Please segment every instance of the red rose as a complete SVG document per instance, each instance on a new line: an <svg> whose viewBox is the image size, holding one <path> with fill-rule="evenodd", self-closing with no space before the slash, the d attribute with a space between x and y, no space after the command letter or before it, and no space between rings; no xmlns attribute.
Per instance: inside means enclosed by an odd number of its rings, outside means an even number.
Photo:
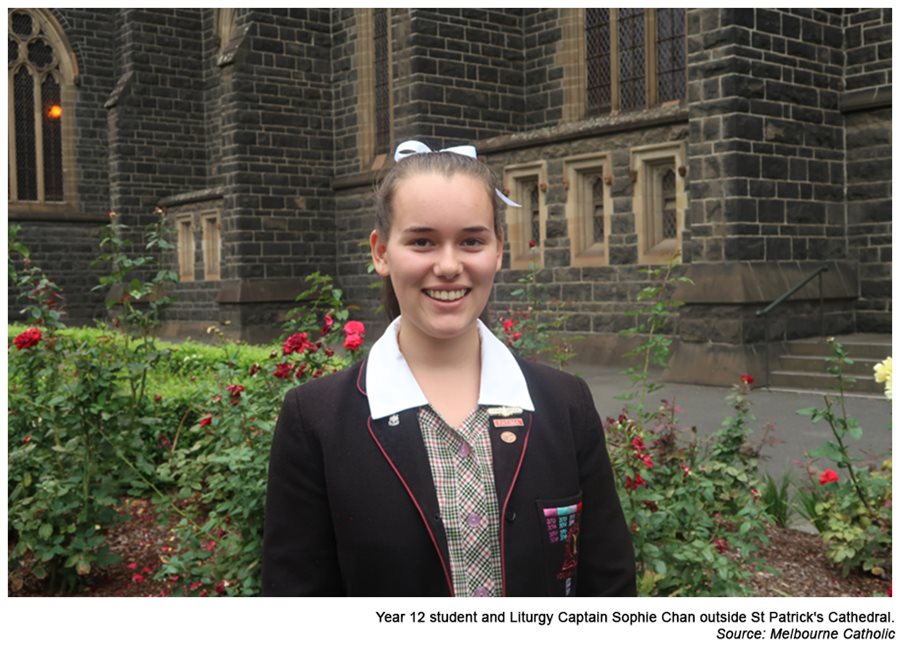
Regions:
<svg viewBox="0 0 900 660"><path fill-rule="evenodd" d="M515 322L513 319L505 319L502 324L504 333L508 335L512 332Z"/></svg>
<svg viewBox="0 0 900 660"><path fill-rule="evenodd" d="M514 332L511 336L511 340L514 342L519 340L522 336L521 332L516 331L518 332Z"/></svg>
<svg viewBox="0 0 900 660"><path fill-rule="evenodd" d="M260 366L258 363L254 363L251 367L249 371L249 376L253 376L260 371Z"/></svg>
<svg viewBox="0 0 900 660"><path fill-rule="evenodd" d="M295 352L301 353L315 346L308 340L308 335L305 331L301 333L295 333L288 338L283 345L283 354L288 355Z"/></svg>
<svg viewBox="0 0 900 660"><path fill-rule="evenodd" d="M291 364L287 363L281 363L276 366L274 377L283 379L291 377L293 372L293 368Z"/></svg>
<svg viewBox="0 0 900 660"><path fill-rule="evenodd" d="M358 334L347 334L343 344L344 348L350 351L355 351L359 349L363 343L363 336Z"/></svg>
<svg viewBox="0 0 900 660"><path fill-rule="evenodd" d="M630 477L626 476L625 482L625 486L626 490L635 490L641 486L646 484L646 481L639 475L635 475L634 480Z"/></svg>
<svg viewBox="0 0 900 660"><path fill-rule="evenodd" d="M241 395L241 392L245 391L244 387L238 384L234 384L224 388L231 394L232 398L239 399Z"/></svg>
<svg viewBox="0 0 900 660"><path fill-rule="evenodd" d="M835 471L830 469L826 469L821 473L819 481L819 485L824 485L833 482L839 482L839 475Z"/></svg>
<svg viewBox="0 0 900 660"><path fill-rule="evenodd" d="M136 573L132 575L132 582L139 583L145 582L144 581L144 576L140 574Z"/></svg>
<svg viewBox="0 0 900 660"><path fill-rule="evenodd" d="M358 321L348 321L344 326L343 330L346 335L358 335L360 339L364 338L366 330L365 326L362 322Z"/></svg>
<svg viewBox="0 0 900 660"><path fill-rule="evenodd" d="M14 340L14 343L18 350L20 350L32 347L38 344L42 338L42 334L39 328L33 327L18 335Z"/></svg>
<svg viewBox="0 0 900 660"><path fill-rule="evenodd" d="M741 381L746 384L749 385L753 385L755 381L753 377L749 374L745 374L741 376Z"/></svg>
<svg viewBox="0 0 900 660"><path fill-rule="evenodd" d="M199 425L201 428L204 427L211 425L213 418L211 414L206 417L200 420Z"/></svg>
<svg viewBox="0 0 900 660"><path fill-rule="evenodd" d="M715 546L717 551L721 554L723 554L727 552L729 548L727 541L723 539L714 539L713 542Z"/></svg>
<svg viewBox="0 0 900 660"><path fill-rule="evenodd" d="M640 457L642 461L648 469L652 469L654 466L654 464L650 455L648 454L644 454L644 455Z"/></svg>
<svg viewBox="0 0 900 660"><path fill-rule="evenodd" d="M636 452L643 453L645 449L645 446L641 437L640 436L636 436L632 438L632 445Z"/></svg>

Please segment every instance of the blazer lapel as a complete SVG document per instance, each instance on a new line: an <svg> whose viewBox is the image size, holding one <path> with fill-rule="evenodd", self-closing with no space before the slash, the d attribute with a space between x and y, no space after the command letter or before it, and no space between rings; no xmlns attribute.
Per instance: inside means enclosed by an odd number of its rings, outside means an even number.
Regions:
<svg viewBox="0 0 900 660"><path fill-rule="evenodd" d="M406 490L419 514L433 543L442 565L450 594L453 595L453 590L446 533L440 518L440 511L428 456L421 434L418 418L418 409L410 409L389 417L376 420L368 418L368 429L372 438ZM365 395L362 385L364 381L364 369L360 369L359 391Z"/></svg>
<svg viewBox="0 0 900 660"><path fill-rule="evenodd" d="M528 411L507 415L495 415L490 417L490 432L496 491L501 510L501 515L505 515L506 504L510 493L515 484L528 442L533 421L533 413Z"/></svg>

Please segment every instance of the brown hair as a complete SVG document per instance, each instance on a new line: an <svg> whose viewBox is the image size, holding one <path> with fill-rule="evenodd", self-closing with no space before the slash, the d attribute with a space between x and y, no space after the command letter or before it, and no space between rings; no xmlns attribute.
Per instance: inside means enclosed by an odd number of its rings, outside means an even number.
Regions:
<svg viewBox="0 0 900 660"><path fill-rule="evenodd" d="M440 174L448 178L458 174L469 176L483 184L491 202L495 235L502 241L503 232L500 217L500 202L495 192L496 182L494 175L486 165L477 159L450 152L432 152L411 155L394 164L388 171L376 189L375 216L375 228L381 241L386 243L389 239L392 221L394 196L399 185L403 180L421 174ZM384 277L383 281L382 304L390 321L400 315L399 303L389 277ZM481 314L482 321L486 322L487 308Z"/></svg>

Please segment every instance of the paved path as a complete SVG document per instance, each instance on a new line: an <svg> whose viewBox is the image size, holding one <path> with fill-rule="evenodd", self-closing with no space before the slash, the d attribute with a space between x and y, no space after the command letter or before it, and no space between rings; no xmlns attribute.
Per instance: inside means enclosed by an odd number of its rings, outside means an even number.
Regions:
<svg viewBox="0 0 900 660"><path fill-rule="evenodd" d="M758 418L753 424L759 438L765 423L774 423L774 436L784 441L776 445L764 448L760 470L771 474L777 479L787 470L793 470L796 476L801 477L803 472L792 462L803 459L804 453L817 447L831 437L829 428L825 422L811 424L808 418L796 414L796 410L811 406L822 407L822 394L776 391L755 388L750 395L753 414ZM672 401L683 408L677 419L681 425L686 427L697 426L699 437L704 438L716 431L724 418L733 413L725 400L730 388L664 383L664 387L650 396L650 402L658 406L661 399ZM847 397L847 414L858 419L864 433L862 439L858 441L850 441L854 455L870 455L882 457L891 450L891 402L884 398ZM625 403L614 397L629 390L630 380L619 368L572 363L566 370L584 377L590 387L598 410L602 418L618 415ZM832 467L823 461L822 467Z"/></svg>

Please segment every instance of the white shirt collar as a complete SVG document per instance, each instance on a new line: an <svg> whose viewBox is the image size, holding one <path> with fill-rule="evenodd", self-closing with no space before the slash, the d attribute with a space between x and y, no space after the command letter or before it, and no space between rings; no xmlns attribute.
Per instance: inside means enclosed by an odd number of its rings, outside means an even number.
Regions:
<svg viewBox="0 0 900 660"><path fill-rule="evenodd" d="M399 348L397 337L401 317L397 317L370 349L367 359L365 385L372 419L379 419L408 409L427 405L428 401L420 388ZM481 339L481 373L478 405L513 406L532 411L534 407L523 375L517 361L510 351L479 319L477 323Z"/></svg>

